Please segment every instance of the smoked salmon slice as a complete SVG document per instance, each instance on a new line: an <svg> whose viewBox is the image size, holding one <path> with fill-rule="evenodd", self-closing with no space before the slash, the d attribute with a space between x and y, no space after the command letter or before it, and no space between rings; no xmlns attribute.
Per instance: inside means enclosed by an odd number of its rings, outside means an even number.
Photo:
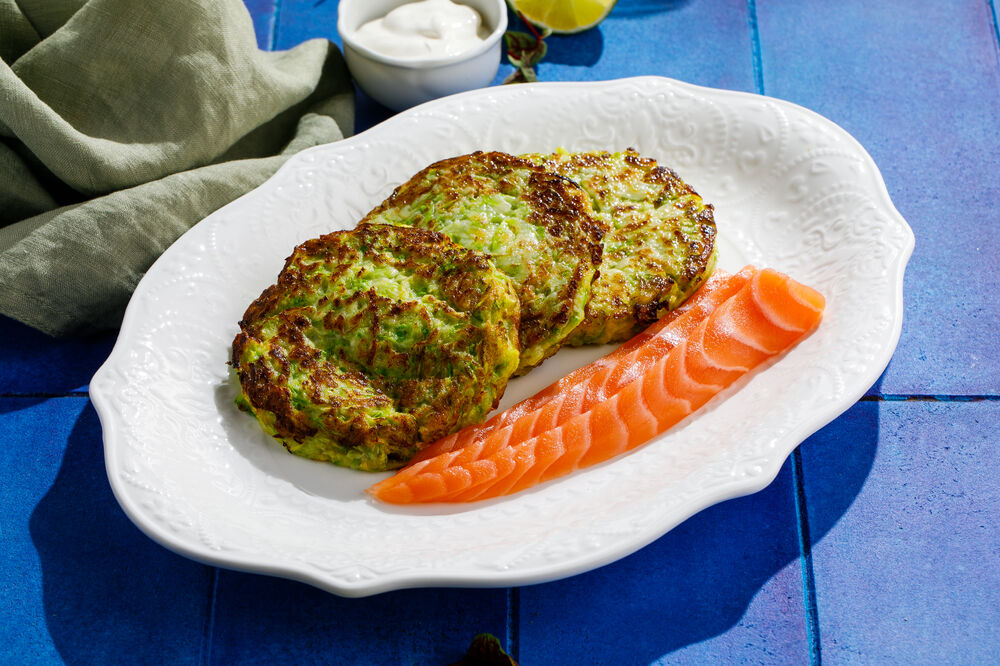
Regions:
<svg viewBox="0 0 1000 666"><path fill-rule="evenodd" d="M752 276L757 269L749 265L734 276L719 270L679 308L670 312L606 356L576 370L526 399L480 424L471 425L432 444L418 453L410 462L410 466L449 451L464 448L475 441L492 438L494 444L522 441L546 431L589 409L641 375L648 367L685 337L719 305L739 290Z"/></svg>
<svg viewBox="0 0 1000 666"><path fill-rule="evenodd" d="M618 364L606 364L567 388L571 390L607 369L608 375L601 384L584 392L582 401L574 403L576 410L591 396L599 397L590 407L560 420L554 396L540 406L530 428L525 425L514 431L524 412L483 436L425 458L367 490L380 501L396 503L475 501L510 494L604 461L640 445L676 424L709 401L712 397L768 359L787 350L818 325L826 302L820 293L772 269L756 270L749 268L736 275L747 277L735 292L713 307L693 325L659 349L655 347L656 334L618 355ZM642 369L631 382L621 379L633 374L618 368L621 363L641 358ZM665 332L693 311L694 307L659 328ZM652 363L640 353L648 347L658 351ZM619 379L610 380L612 370L617 370Z"/></svg>

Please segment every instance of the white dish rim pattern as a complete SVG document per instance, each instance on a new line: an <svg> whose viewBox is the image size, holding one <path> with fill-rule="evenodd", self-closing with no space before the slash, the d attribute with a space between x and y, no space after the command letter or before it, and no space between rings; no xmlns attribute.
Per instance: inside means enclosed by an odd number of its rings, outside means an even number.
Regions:
<svg viewBox="0 0 1000 666"><path fill-rule="evenodd" d="M562 82L531 84L531 97L526 96L527 87L487 88L432 101L401 113L362 134L295 154L263 185L212 214L193 228L152 265L129 304L114 350L91 382L91 397L102 424L107 474L116 498L130 519L151 538L174 552L211 565L296 579L343 596L364 596L407 587L442 586L496 587L540 583L578 574L610 563L645 546L701 510L722 501L762 490L776 477L785 460L800 443L856 403L884 371L900 338L903 312L903 274L914 245L913 233L892 203L880 172L861 144L833 122L794 103L743 92L705 88L660 77L635 77L604 82ZM818 394L809 399L819 406L793 418L773 441L762 434L758 447L763 453L748 463L734 453L732 478L714 478L697 492L693 467L675 503L663 505L663 513L645 522L623 508L621 514L635 520L617 534L610 528L596 537L591 551L584 536L560 558L561 549L550 544L545 552L509 556L509 560L447 570L409 558L369 569L366 562L353 569L328 563L322 552L289 557L288 553L273 554L264 540L256 551L232 531L211 529L218 525L174 506L181 494L136 462L135 450L158 460L150 442L136 442L138 411L133 404L135 385L127 380L154 350L150 339L138 339L139 331L148 326L153 288L172 290L198 288L198 282L186 283L176 267L186 259L179 254L197 242L210 246L209 230L232 228L235 213L260 203L264 194L290 183L326 159L364 149L377 141L407 140L400 133L437 122L427 136L478 122L461 114L539 98L586 99L633 95L639 100L644 90L680 104L704 104L730 120L723 150L728 157L766 152L766 140L747 148L739 142L772 133L769 113L782 114L785 146L795 144L794 132L816 132L816 153L849 166L826 165L834 174L818 171L803 178L829 179L828 193L813 204L821 227L827 208L840 216L840 206L859 206L885 227L871 231L879 236L878 255L865 264L878 263L879 284L886 287L877 296L878 339L865 342L864 356L848 359L858 367L835 375L819 367L820 389L835 398L825 403ZM800 169L820 162L797 154L778 167L747 170L767 187L786 186ZM846 237L853 248L865 246L851 235L870 232L844 227L832 241L822 226L808 242L822 247ZM479 531L472 514L451 513L456 524L463 519ZM755 185L741 189L738 182L734 190L750 202ZM687 137L682 107L676 133ZM824 340L811 341L812 354L827 348ZM754 121L744 121L744 111L762 116ZM855 191L865 201L844 203ZM500 515L495 503L484 513ZM622 127L623 136L642 131ZM692 121L695 139L702 128ZM720 200L726 200L725 189L720 187ZM489 553L503 548L491 543ZM513 146L524 139L510 138ZM777 366L766 373L786 370ZM828 269L844 272L842 265ZM695 183L707 200L713 200ZM537 493L531 501L540 506ZM296 492L283 486L281 492Z"/></svg>

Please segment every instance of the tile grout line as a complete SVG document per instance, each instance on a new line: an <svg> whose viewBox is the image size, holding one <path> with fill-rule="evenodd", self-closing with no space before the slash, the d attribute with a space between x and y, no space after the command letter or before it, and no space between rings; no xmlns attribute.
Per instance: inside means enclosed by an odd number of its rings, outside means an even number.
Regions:
<svg viewBox="0 0 1000 666"><path fill-rule="evenodd" d="M274 51L277 43L279 18L281 5L281 0L275 0L273 10L269 24L269 37L267 47L267 51Z"/></svg>
<svg viewBox="0 0 1000 666"><path fill-rule="evenodd" d="M792 467L797 534L799 542L800 556L800 568L802 577L806 625L810 662L813 666L819 666L821 661L818 614L816 608L816 601L811 554L811 550L802 473L801 455L797 447L792 454ZM758 94L765 95L762 55L756 5L756 0L747 0L748 27L751 40L751 52L755 89Z"/></svg>
<svg viewBox="0 0 1000 666"><path fill-rule="evenodd" d="M510 587L507 591L506 646L506 651L515 661L519 661L519 607L520 603L519 592L519 588L515 587Z"/></svg>
<svg viewBox="0 0 1000 666"><path fill-rule="evenodd" d="M212 567L212 583L209 596L207 614L202 645L201 665L206 666L210 665L214 639L215 613L219 574L219 569L216 567Z"/></svg>
<svg viewBox="0 0 1000 666"><path fill-rule="evenodd" d="M1000 20L998 20L998 16L996 8L996 0L985 0L989 12L992 20L993 32L995 43L995 47L997 54L999 60L1000 58Z"/></svg>
<svg viewBox="0 0 1000 666"><path fill-rule="evenodd" d="M751 42L751 53L755 88L757 93L762 95L765 94L764 89L762 57L761 53L757 17L756 0L747 0L748 26L750 32Z"/></svg>
<svg viewBox="0 0 1000 666"><path fill-rule="evenodd" d="M822 661L821 654L820 628L816 598L815 580L811 552L811 541L804 488L801 449L797 447L792 454L792 469L798 536L801 560L801 571L806 619L807 637L810 656L810 663L814 666L820 666Z"/></svg>
<svg viewBox="0 0 1000 666"><path fill-rule="evenodd" d="M1000 400L1000 395L988 394L969 394L967 395L957 394L884 394L882 395L864 395L858 400L861 402L896 402L900 401L923 402L969 402L996 401Z"/></svg>

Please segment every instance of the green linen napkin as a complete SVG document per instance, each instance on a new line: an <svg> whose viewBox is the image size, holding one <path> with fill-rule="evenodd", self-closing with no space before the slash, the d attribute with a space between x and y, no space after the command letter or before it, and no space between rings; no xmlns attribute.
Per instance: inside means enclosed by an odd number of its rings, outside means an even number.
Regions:
<svg viewBox="0 0 1000 666"><path fill-rule="evenodd" d="M205 216L266 180L291 154L308 147L341 139L353 128L353 87L339 50L327 40L311 40L285 52L266 52L258 50L251 19L241 0L0 0L0 312L54 336L117 327L133 288L154 260L181 234Z"/></svg>

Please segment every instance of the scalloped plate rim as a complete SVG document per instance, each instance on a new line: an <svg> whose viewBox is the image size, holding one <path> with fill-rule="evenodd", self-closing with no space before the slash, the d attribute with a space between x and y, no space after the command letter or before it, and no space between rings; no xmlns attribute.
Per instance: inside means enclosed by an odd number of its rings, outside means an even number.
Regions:
<svg viewBox="0 0 1000 666"><path fill-rule="evenodd" d="M542 583L575 575L609 564L644 547L703 509L726 500L760 491L771 483L792 451L806 438L836 418L856 402L879 377L891 359L901 334L903 314L903 275L915 243L912 230L892 202L883 179L873 159L856 139L834 122L813 111L791 102L748 92L710 88L658 76L643 76L605 81L569 82L547 82L527 85L540 89L613 87L626 82L648 82L710 96L762 100L803 114L849 141L867 163L876 179L872 189L878 194L883 211L903 228L906 236L894 262L892 280L896 287L890 340L882 347L883 353L866 374L864 386L859 382L844 400L828 406L781 439L762 474L746 479L737 479L672 508L670 514L640 539L620 542L576 558L526 570L506 570L483 573L447 575L438 571L391 573L355 583L334 580L302 562L276 562L266 557L245 556L239 553L213 553L210 549L175 538L164 525L152 518L118 476L118 452L123 436L106 379L117 365L135 328L136 308L128 305L114 349L91 381L90 395L102 425L106 470L115 498L131 521L151 539L174 552L205 564L298 580L345 597L359 597L399 589L430 586L497 587ZM389 133L410 116L447 108L459 100L497 94L498 88L485 88L434 100L405 111L364 132L332 144L312 147L290 157L266 182L206 217L218 217L260 195L272 181L330 145L348 147L378 133ZM145 277L136 288L133 302L145 292ZM154 274L171 247L146 272ZM186 235L199 228L196 224Z"/></svg>

